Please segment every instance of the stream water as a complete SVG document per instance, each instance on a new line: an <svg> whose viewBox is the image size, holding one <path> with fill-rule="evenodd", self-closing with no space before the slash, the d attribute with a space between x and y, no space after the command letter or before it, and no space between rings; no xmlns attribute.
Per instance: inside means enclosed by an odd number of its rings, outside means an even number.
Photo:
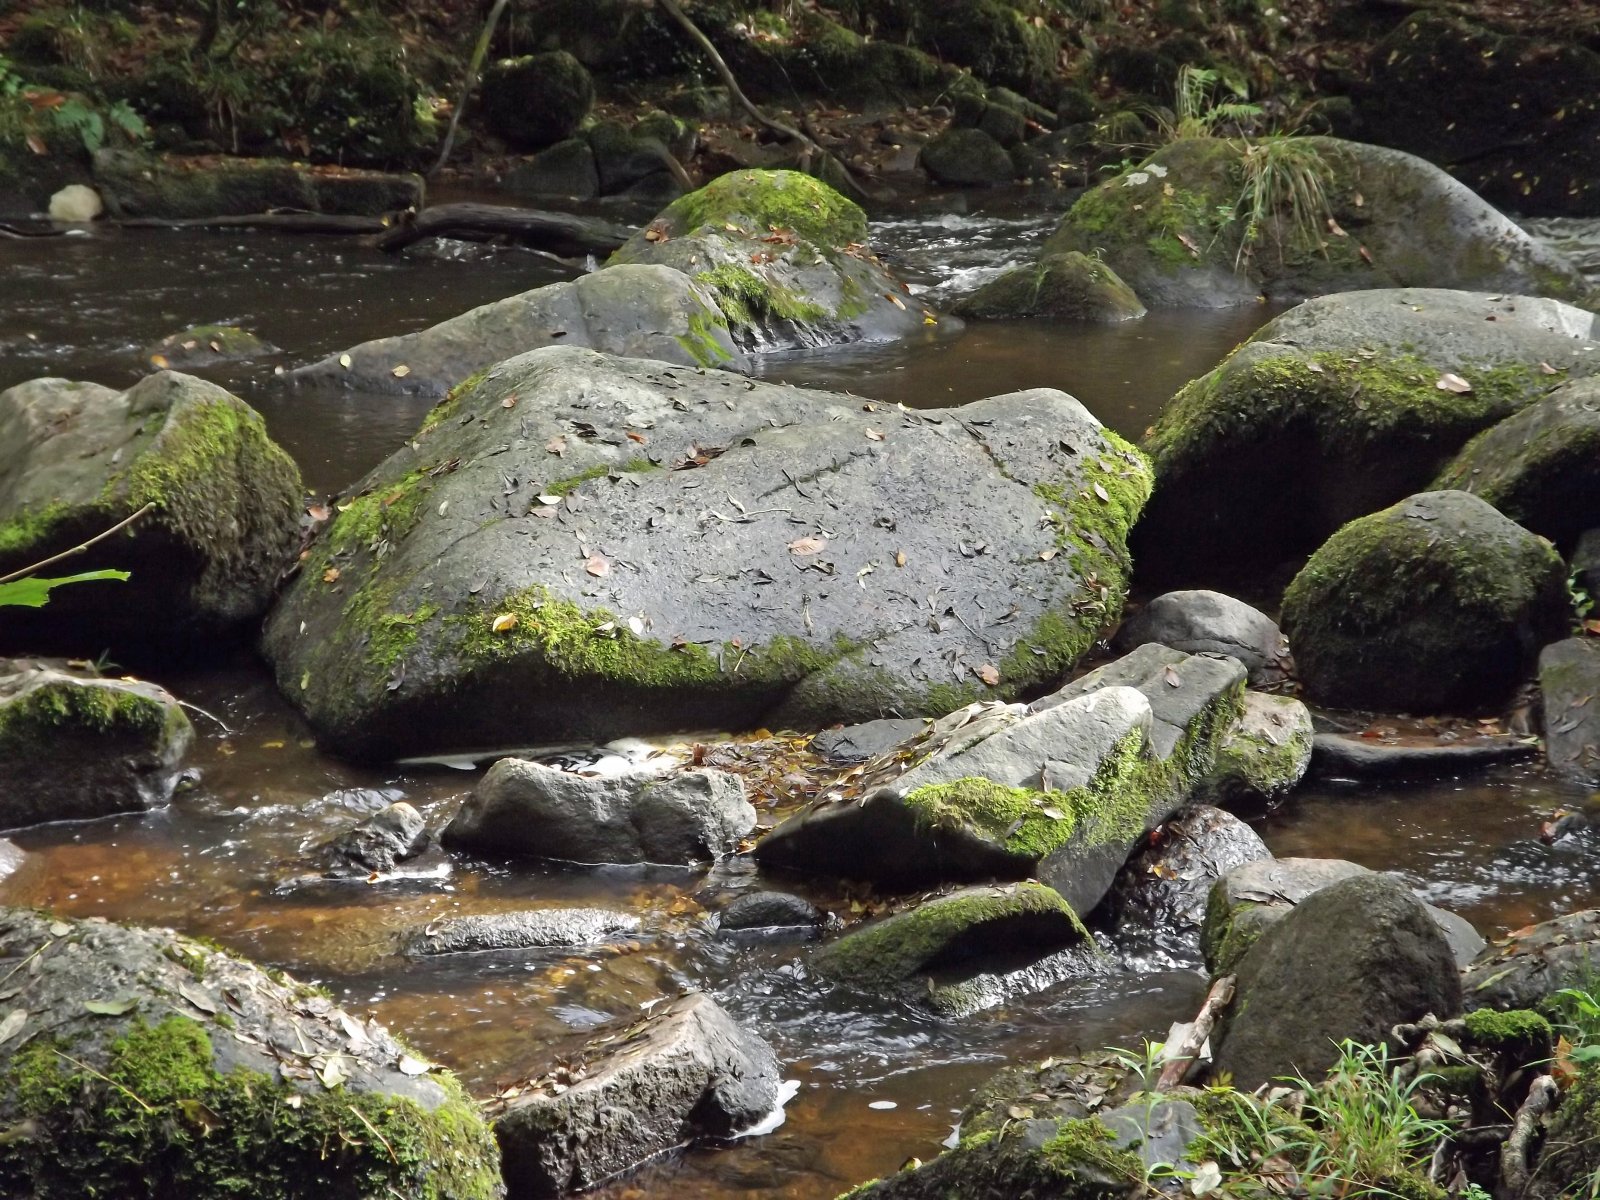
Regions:
<svg viewBox="0 0 1600 1200"><path fill-rule="evenodd" d="M1102 973L950 1026L831 991L807 978L799 946L734 947L708 931L705 915L757 879L744 858L708 870L566 870L429 853L406 878L381 884L287 885L308 847L402 794L441 826L476 776L443 768L358 769L321 754L257 661L242 659L159 680L213 716L196 718L198 783L161 812L98 822L37 827L11 835L28 855L0 887L0 902L175 926L327 986L355 1011L371 1010L483 1094L540 1070L595 1025L688 987L705 989L772 1043L800 1090L776 1133L664 1159L601 1191L604 1197L778 1197L824 1200L913 1156L931 1157L974 1087L1005 1063L1158 1036L1197 1006L1204 980L1194 970L1113 948ZM578 267L524 251L469 248L395 259L336 240L253 235L99 232L89 237L0 243L0 388L46 373L126 386L141 374L139 348L195 322L238 322L282 348L281 355L208 373L253 403L320 493L347 486L412 433L427 402L273 389L270 372L369 337L418 328L470 306L572 274ZM1594 845L1545 846L1537 840L1540 818L1578 793L1525 765L1458 780L1376 789L1332 782L1305 787L1259 830L1276 853L1343 857L1399 873L1434 903L1460 911L1488 935L1598 902ZM875 348L769 360L767 376L918 406L942 406L1041 384L1072 391L1113 428L1137 438L1177 387L1210 367L1270 314L1262 310L1161 315L1113 328L988 324L930 348ZM624 907L643 916L644 935L601 952L414 963L397 955L399 933L445 913L497 911L533 903ZM931 215L882 222L877 231L885 255L934 300L1022 253L1050 227L1045 217ZM1600 259L1600 227L1566 225L1544 232ZM847 910L853 897L818 889L812 898Z"/></svg>

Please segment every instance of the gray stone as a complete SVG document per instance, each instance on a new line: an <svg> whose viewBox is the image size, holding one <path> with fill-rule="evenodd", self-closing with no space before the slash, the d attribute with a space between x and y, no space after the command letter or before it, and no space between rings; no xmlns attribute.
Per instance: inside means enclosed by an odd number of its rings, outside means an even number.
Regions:
<svg viewBox="0 0 1600 1200"><path fill-rule="evenodd" d="M766 891L744 893L735 898L719 915L718 928L725 932L790 927L818 927L826 923L829 915L801 897L786 893Z"/></svg>
<svg viewBox="0 0 1600 1200"><path fill-rule="evenodd" d="M1586 378L1568 383L1477 436L1434 481L1434 489L1459 489L1478 495L1516 523L1565 547L1571 547L1600 513L1600 379Z"/></svg>
<svg viewBox="0 0 1600 1200"><path fill-rule="evenodd" d="M959 300L951 310L959 317L981 319L1008 319L1034 317L1093 322L1117 322L1141 318L1147 311L1136 295L1107 265L1091 257L1075 251L1042 256L1037 263L1010 269Z"/></svg>
<svg viewBox="0 0 1600 1200"><path fill-rule="evenodd" d="M724 1138L758 1122L777 1106L780 1074L776 1058L766 1043L741 1028L706 995L696 994L671 1002L637 1028L626 1028L592 1039L581 1054L588 1070L569 1085L541 1081L505 1106L495 1123L507 1187L514 1196L547 1197L586 1190L654 1156L701 1138Z"/></svg>
<svg viewBox="0 0 1600 1200"><path fill-rule="evenodd" d="M87 676L41 661L0 659L0 779L0 828L13 828L53 821L87 819L166 805L179 779L182 757L193 739L193 729L177 700L156 684Z"/></svg>
<svg viewBox="0 0 1600 1200"><path fill-rule="evenodd" d="M585 946L594 945L640 929L640 919L630 914L594 908L541 908L500 913L454 916L437 919L410 934L405 940L406 953L417 956Z"/></svg>
<svg viewBox="0 0 1600 1200"><path fill-rule="evenodd" d="M1242 714L1230 728L1217 751L1213 768L1195 791L1195 797L1245 815L1259 815L1278 807L1306 774L1313 757L1315 736L1311 714L1303 703L1290 697L1247 691Z"/></svg>
<svg viewBox="0 0 1600 1200"><path fill-rule="evenodd" d="M335 861L335 870L388 873L392 871L396 865L421 853L429 842L425 819L415 807L403 800L388 805L357 825L332 839L325 850Z"/></svg>
<svg viewBox="0 0 1600 1200"><path fill-rule="evenodd" d="M655 266L617 266L492 302L418 332L375 339L286 374L287 382L346 387L369 392L442 396L474 374L527 351L545 346L582 347L688 366L712 361L738 368L745 361L728 333L714 293L677 270ZM398 377L394 372L401 365L409 369Z"/></svg>
<svg viewBox="0 0 1600 1200"><path fill-rule="evenodd" d="M818 733L811 741L811 750L831 763L846 765L864 762L897 746L920 733L927 725L926 720L883 718L877 720Z"/></svg>
<svg viewBox="0 0 1600 1200"><path fill-rule="evenodd" d="M122 1195L215 1195L205 1178L247 1179L270 1195L425 1195L447 1200L485 1200L499 1195L495 1144L476 1107L448 1074L419 1060L380 1024L345 1012L319 991L168 930L146 929L9 908L0 912L0 968L26 974L26 999L14 1007L0 1096L0 1118L8 1129L26 1121L36 1136L19 1139L6 1150L8 1189L30 1195L103 1193L113 1179ZM42 1063L73 1102L44 1103L20 1092L16 1079L29 1065ZM353 1110L381 1116L388 1139L357 1138L346 1122ZM448 1146L449 1154L395 1155L385 1148L394 1144ZM191 1159L199 1116L208 1130L203 1173ZM120 1080L137 1080L139 1104L133 1105ZM70 1044L70 1062L46 1048ZM338 1106L323 1103L332 1089Z"/></svg>
<svg viewBox="0 0 1600 1200"><path fill-rule="evenodd" d="M1243 569L1270 567L1310 553L1341 525L1427 487L1470 438L1543 396L1552 382L1542 363L1571 378L1600 372L1600 348L1593 314L1556 301L1527 296L1406 288L1333 295L1309 301L1270 321L1216 369L1185 386L1164 410L1144 443L1162 484L1139 526L1135 544L1143 579L1214 583L1235 580ZM1466 381L1471 392L1448 392L1437 386L1448 372Z"/></svg>
<svg viewBox="0 0 1600 1200"><path fill-rule="evenodd" d="M708 861L733 850L739 838L755 826L755 813L737 776L718 771L690 771L659 778L645 775L587 778L524 760L509 758L494 763L443 833L445 841L486 854L534 857L581 863L636 863L687 864Z"/></svg>
<svg viewBox="0 0 1600 1200"><path fill-rule="evenodd" d="M93 155L94 180L112 216L175 219L257 214L284 209L339 215L380 215L424 206L424 184L420 175L348 169L332 172L280 159L209 156L193 160L126 150L102 148Z"/></svg>
<svg viewBox="0 0 1600 1200"><path fill-rule="evenodd" d="M1130 1149L1137 1153L1146 1168L1151 1170L1163 1166L1181 1171L1196 1171L1197 1165L1188 1158L1190 1144L1207 1132L1194 1105L1179 1097L1170 1097L1154 1104L1138 1101L1102 1112L1098 1118L1116 1135L1111 1143L1117 1149Z"/></svg>
<svg viewBox="0 0 1600 1200"><path fill-rule="evenodd" d="M1432 1014L1444 1020L1457 1015L1462 1007L1461 981L1448 943L1424 905L1404 885L1377 873L1363 873L1317 890L1264 932L1236 964L1237 992L1214 1043L1213 1070L1231 1073L1234 1086L1246 1091L1285 1074L1316 1080L1336 1061L1342 1039L1371 1045L1387 1040L1391 1026Z"/></svg>
<svg viewBox="0 0 1600 1200"><path fill-rule="evenodd" d="M580 200L589 200L598 196L600 184L593 150L586 138L574 137L558 143L515 165L508 170L502 182L506 191L513 195L533 198L564 197Z"/></svg>
<svg viewBox="0 0 1600 1200"><path fill-rule="evenodd" d="M1246 603L1215 591L1191 590L1160 594L1125 620L1115 635L1114 644L1125 653L1151 641L1190 654L1207 653L1229 655L1245 665L1252 687L1284 679L1288 647L1275 621Z"/></svg>
<svg viewBox="0 0 1600 1200"><path fill-rule="evenodd" d="M865 412L858 398L552 347L501 364L352 490L349 502L316 542L269 620L264 643L283 689L330 745L361 756L635 736L654 730L719 727L822 728L837 722L941 712L980 694L1004 699L1053 679L1092 644L1127 567L1118 554L1127 512L1136 511L1149 481L1142 468L1071 396L1041 388L943 411ZM1098 482L1118 503L1058 506L1040 497L1039 485L1074 496ZM947 588L949 616L904 598Z"/></svg>
<svg viewBox="0 0 1600 1200"><path fill-rule="evenodd" d="M1581 533L1570 561L1570 566L1578 584L1591 599L1600 604L1600 528L1591 528Z"/></svg>
<svg viewBox="0 0 1600 1200"><path fill-rule="evenodd" d="M147 347L141 354L144 359L157 369L194 369L276 353L276 347L247 330L227 325L198 325L170 335Z"/></svg>
<svg viewBox="0 0 1600 1200"><path fill-rule="evenodd" d="M1152 944L1171 956L1192 962L1200 960L1200 936L1213 883L1239 865L1273 858L1260 836L1240 819L1217 808L1199 805L1157 829L1148 844L1125 862L1104 904L1120 939Z"/></svg>
<svg viewBox="0 0 1600 1200"><path fill-rule="evenodd" d="M1546 755L1553 769L1592 784L1600 783L1600 711L1592 711L1591 699L1600 693L1600 643L1584 638L1570 638L1544 647L1539 658L1539 682L1543 698Z"/></svg>
<svg viewBox="0 0 1600 1200"><path fill-rule="evenodd" d="M1308 695L1329 705L1397 711L1469 711L1503 702L1532 666L1539 647L1559 635L1569 618L1565 566L1549 543L1508 520L1474 495L1450 491L1423 493L1346 526L1315 553L1284 594L1283 623L1293 645L1300 678Z"/></svg>
<svg viewBox="0 0 1600 1200"><path fill-rule="evenodd" d="M601 195L611 195L630 191L646 180L658 175L665 175L668 181L666 198L671 199L684 190L676 181L670 167L672 160L669 150L658 138L637 135L619 122L603 122L585 131L593 152Z"/></svg>
<svg viewBox="0 0 1600 1200"><path fill-rule="evenodd" d="M1017 176L1017 169L1005 148L988 133L978 129L949 129L928 142L921 150L918 163L936 183L958 186L994 186L1013 182Z"/></svg>
<svg viewBox="0 0 1600 1200"><path fill-rule="evenodd" d="M1480 769L1488 765L1534 756L1539 750L1525 738L1510 736L1475 737L1466 743L1431 742L1423 744L1407 743L1390 745L1380 741L1338 733L1318 733L1314 738L1311 769L1316 776L1367 779L1415 778L1450 775Z"/></svg>
<svg viewBox="0 0 1600 1200"><path fill-rule="evenodd" d="M148 376L125 392L59 379L36 379L0 393L0 575L10 574L78 545L149 506L128 535L107 539L71 559L71 574L116 568L131 573L127 581L83 583L57 589L43 609L8 608L0 630L0 650L62 654L91 660L108 649L123 663L135 663L161 649L191 656L212 650L218 638L235 635L260 617L294 554L303 492L299 474L291 459L269 439L259 414L222 388L191 376L165 371Z"/></svg>
<svg viewBox="0 0 1600 1200"><path fill-rule="evenodd" d="M1483 949L1461 974L1466 1008L1506 1010L1537 1008L1557 992L1568 987L1592 991L1594 978L1600 973L1600 910L1590 909L1567 914L1518 930Z"/></svg>

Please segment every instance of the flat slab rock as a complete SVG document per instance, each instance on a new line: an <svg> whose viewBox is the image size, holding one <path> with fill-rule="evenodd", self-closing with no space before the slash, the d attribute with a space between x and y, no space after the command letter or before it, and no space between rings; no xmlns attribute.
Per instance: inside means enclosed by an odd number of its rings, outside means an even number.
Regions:
<svg viewBox="0 0 1600 1200"><path fill-rule="evenodd" d="M53 821L87 819L160 806L169 802L180 776L183 757L193 739L193 728L177 699L156 684L88 676L43 660L0 659L0 779L0 828L13 828Z"/></svg>
<svg viewBox="0 0 1600 1200"><path fill-rule="evenodd" d="M1464 970L1462 978L1466 1007L1505 1010L1531 1008L1563 988L1574 987L1592 990L1592 982L1600 968L1600 909L1590 909L1563 915L1516 931L1485 948Z"/></svg>
<svg viewBox="0 0 1600 1200"><path fill-rule="evenodd" d="M1544 647L1539 658L1539 679L1543 698L1546 754L1552 768L1565 775L1592 783L1600 783L1600 710L1590 703L1600 689L1600 644L1591 639L1566 639Z"/></svg>
<svg viewBox="0 0 1600 1200"><path fill-rule="evenodd" d="M1151 483L1141 458L1067 394L1040 388L939 411L866 410L858 398L552 347L504 362L355 488L350 502L317 541L269 620L263 644L283 689L329 745L360 758L708 727L819 727L883 715L941 714L979 697L1004 699L1057 678L1092 643L1102 621L1101 586L1127 575L1122 540Z"/></svg>
<svg viewBox="0 0 1600 1200"><path fill-rule="evenodd" d="M507 1187L513 1196L549 1197L590 1188L659 1154L702 1138L724 1138L760 1121L777 1107L780 1075L777 1059L766 1042L742 1029L708 995L696 994L675 1000L639 1024L592 1039L579 1057L585 1071L569 1083L540 1079L499 1110L495 1124Z"/></svg>
<svg viewBox="0 0 1600 1200"><path fill-rule="evenodd" d="M754 827L756 816L738 776L719 771L691 771L660 777L642 773L592 779L521 759L501 759L490 768L442 834L445 842L496 856L521 856L584 863L636 863L687 864L709 861L733 850L740 838Z"/></svg>
<svg viewBox="0 0 1600 1200"><path fill-rule="evenodd" d="M421 956L591 945L638 930L642 922L636 915L602 909L553 907L503 913L462 915L437 919L405 938L406 953Z"/></svg>
<svg viewBox="0 0 1600 1200"><path fill-rule="evenodd" d="M1366 779L1447 775L1493 764L1530 757L1537 753L1537 746L1527 739L1511 736L1489 736L1454 742L1410 740L1396 743L1331 732L1314 736L1310 768L1313 775Z"/></svg>

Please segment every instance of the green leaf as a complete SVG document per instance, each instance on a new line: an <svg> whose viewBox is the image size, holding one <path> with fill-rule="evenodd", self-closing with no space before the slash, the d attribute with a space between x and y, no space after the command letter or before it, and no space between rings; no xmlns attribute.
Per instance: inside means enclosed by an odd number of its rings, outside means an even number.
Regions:
<svg viewBox="0 0 1600 1200"><path fill-rule="evenodd" d="M11 606L38 608L45 605L53 588L66 584L104 580L126 581L130 576L129 572L111 569L105 569L66 577L50 578L28 577L6 583L0 583L0 607Z"/></svg>
<svg viewBox="0 0 1600 1200"><path fill-rule="evenodd" d="M99 1015L116 1016L124 1015L134 1009L138 1003L138 999L134 997L129 997L121 1000L106 1001L94 1000L85 1002L84 1007L88 1012Z"/></svg>

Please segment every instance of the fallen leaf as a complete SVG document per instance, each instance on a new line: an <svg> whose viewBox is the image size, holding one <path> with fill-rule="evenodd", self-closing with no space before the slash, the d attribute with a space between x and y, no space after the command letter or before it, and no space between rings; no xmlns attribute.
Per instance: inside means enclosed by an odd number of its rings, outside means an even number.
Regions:
<svg viewBox="0 0 1600 1200"><path fill-rule="evenodd" d="M604 556L598 553L593 553L585 560L584 569L590 575L597 578L606 576L610 570L610 563Z"/></svg>
<svg viewBox="0 0 1600 1200"><path fill-rule="evenodd" d="M53 937L63 937L71 932L71 926L63 922L58 921L52 923L49 931Z"/></svg>
<svg viewBox="0 0 1600 1200"><path fill-rule="evenodd" d="M1444 372L1436 382L1436 389L1459 394L1469 393L1473 390L1472 385L1465 378L1450 372Z"/></svg>
<svg viewBox="0 0 1600 1200"><path fill-rule="evenodd" d="M1181 678L1173 666L1169 665L1164 668L1163 678L1167 685L1174 688L1180 687L1182 682Z"/></svg>
<svg viewBox="0 0 1600 1200"><path fill-rule="evenodd" d="M391 372L392 376L396 378L403 378L410 374L410 366L402 364L393 368Z"/></svg>
<svg viewBox="0 0 1600 1200"><path fill-rule="evenodd" d="M1109 502L1110 497L1104 486L1098 482L1093 484L1094 494L1103 502Z"/></svg>
<svg viewBox="0 0 1600 1200"><path fill-rule="evenodd" d="M352 361L351 357L348 353L340 354L338 361L340 366L345 369L349 369L352 365Z"/></svg>
<svg viewBox="0 0 1600 1200"><path fill-rule="evenodd" d="M517 403L517 397L513 395L508 395L501 400L501 407L505 409L511 409L515 407Z"/></svg>
<svg viewBox="0 0 1600 1200"><path fill-rule="evenodd" d="M567 444L565 438L560 435L551 439L546 443L545 448L548 452L559 456L564 455L567 448Z"/></svg>
<svg viewBox="0 0 1600 1200"><path fill-rule="evenodd" d="M1547 362L1541 361L1539 365L1542 374L1549 375L1554 375L1558 373L1557 369L1552 366Z"/></svg>
<svg viewBox="0 0 1600 1200"><path fill-rule="evenodd" d="M1347 237L1347 234L1338 223L1333 216L1329 215L1326 219L1327 225L1330 233L1335 236L1340 237Z"/></svg>
<svg viewBox="0 0 1600 1200"><path fill-rule="evenodd" d="M330 519L332 515L331 509L325 505L312 505L307 508L306 513L313 521L320 522L324 522Z"/></svg>
<svg viewBox="0 0 1600 1200"><path fill-rule="evenodd" d="M168 369L170 364L168 359L164 356L159 354L152 354L149 359L150 363L158 369Z"/></svg>
<svg viewBox="0 0 1600 1200"><path fill-rule="evenodd" d="M125 1015L136 1007L138 1002L137 997L130 997L119 1000L107 1001L96 1000L86 1001L84 1005L85 1010L93 1014L113 1016Z"/></svg>
<svg viewBox="0 0 1600 1200"><path fill-rule="evenodd" d="M182 1099L177 1102L180 1109L188 1120L201 1131L202 1136L207 1136L223 1123L216 1112L199 1100L191 1099Z"/></svg>
<svg viewBox="0 0 1600 1200"><path fill-rule="evenodd" d="M1057 548L1049 548L1040 552L1038 557L1042 561L1051 561L1059 552Z"/></svg>
<svg viewBox="0 0 1600 1200"><path fill-rule="evenodd" d="M19 1034L25 1023L29 1014L26 1009L16 1009L7 1014L5 1018L0 1021L0 1045Z"/></svg>
<svg viewBox="0 0 1600 1200"><path fill-rule="evenodd" d="M819 554L827 545L826 539L812 536L806 536L791 541L787 547L790 553L798 557L805 557Z"/></svg>
<svg viewBox="0 0 1600 1200"><path fill-rule="evenodd" d="M644 435L628 429L624 434L628 439L639 444L646 444L648 439Z"/></svg>
<svg viewBox="0 0 1600 1200"><path fill-rule="evenodd" d="M997 686L1000 681L1000 673L992 664L985 664L977 669L976 675L986 684L991 687Z"/></svg>
<svg viewBox="0 0 1600 1200"><path fill-rule="evenodd" d="M902 568L906 565L907 557L903 551L896 551L894 558L895 564L898 568Z"/></svg>
<svg viewBox="0 0 1600 1200"><path fill-rule="evenodd" d="M329 1056L318 1072L318 1077L325 1088L331 1090L340 1086L350 1076L344 1065L343 1055L335 1053Z"/></svg>
<svg viewBox="0 0 1600 1200"><path fill-rule="evenodd" d="M504 633L515 629L518 623L518 616L514 613L505 613L496 616L492 623L492 631L496 633Z"/></svg>
<svg viewBox="0 0 1600 1200"><path fill-rule="evenodd" d="M178 993L193 1006L199 1010L208 1014L214 1014L218 1012L218 1006L207 994L187 983L179 983L177 987Z"/></svg>
<svg viewBox="0 0 1600 1200"><path fill-rule="evenodd" d="M431 1069L431 1064L408 1054L402 1054L398 1061L397 1067L404 1074L410 1076L417 1076L425 1074Z"/></svg>
<svg viewBox="0 0 1600 1200"><path fill-rule="evenodd" d="M1373 257L1368 249L1364 245L1357 248L1359 255L1368 265L1373 265Z"/></svg>
<svg viewBox="0 0 1600 1200"><path fill-rule="evenodd" d="M1202 255L1200 248L1193 238L1181 232L1175 235L1180 242L1190 253L1192 257L1198 258Z"/></svg>
<svg viewBox="0 0 1600 1200"><path fill-rule="evenodd" d="M340 570L336 567L329 567L324 572L322 578L324 583L335 583L340 577Z"/></svg>
<svg viewBox="0 0 1600 1200"><path fill-rule="evenodd" d="M892 302L898 309L904 310L906 307L903 301L893 294L886 294L886 298Z"/></svg>
<svg viewBox="0 0 1600 1200"><path fill-rule="evenodd" d="M880 431L869 428L865 431L865 435L868 440L881 442L885 440L885 435Z"/></svg>

